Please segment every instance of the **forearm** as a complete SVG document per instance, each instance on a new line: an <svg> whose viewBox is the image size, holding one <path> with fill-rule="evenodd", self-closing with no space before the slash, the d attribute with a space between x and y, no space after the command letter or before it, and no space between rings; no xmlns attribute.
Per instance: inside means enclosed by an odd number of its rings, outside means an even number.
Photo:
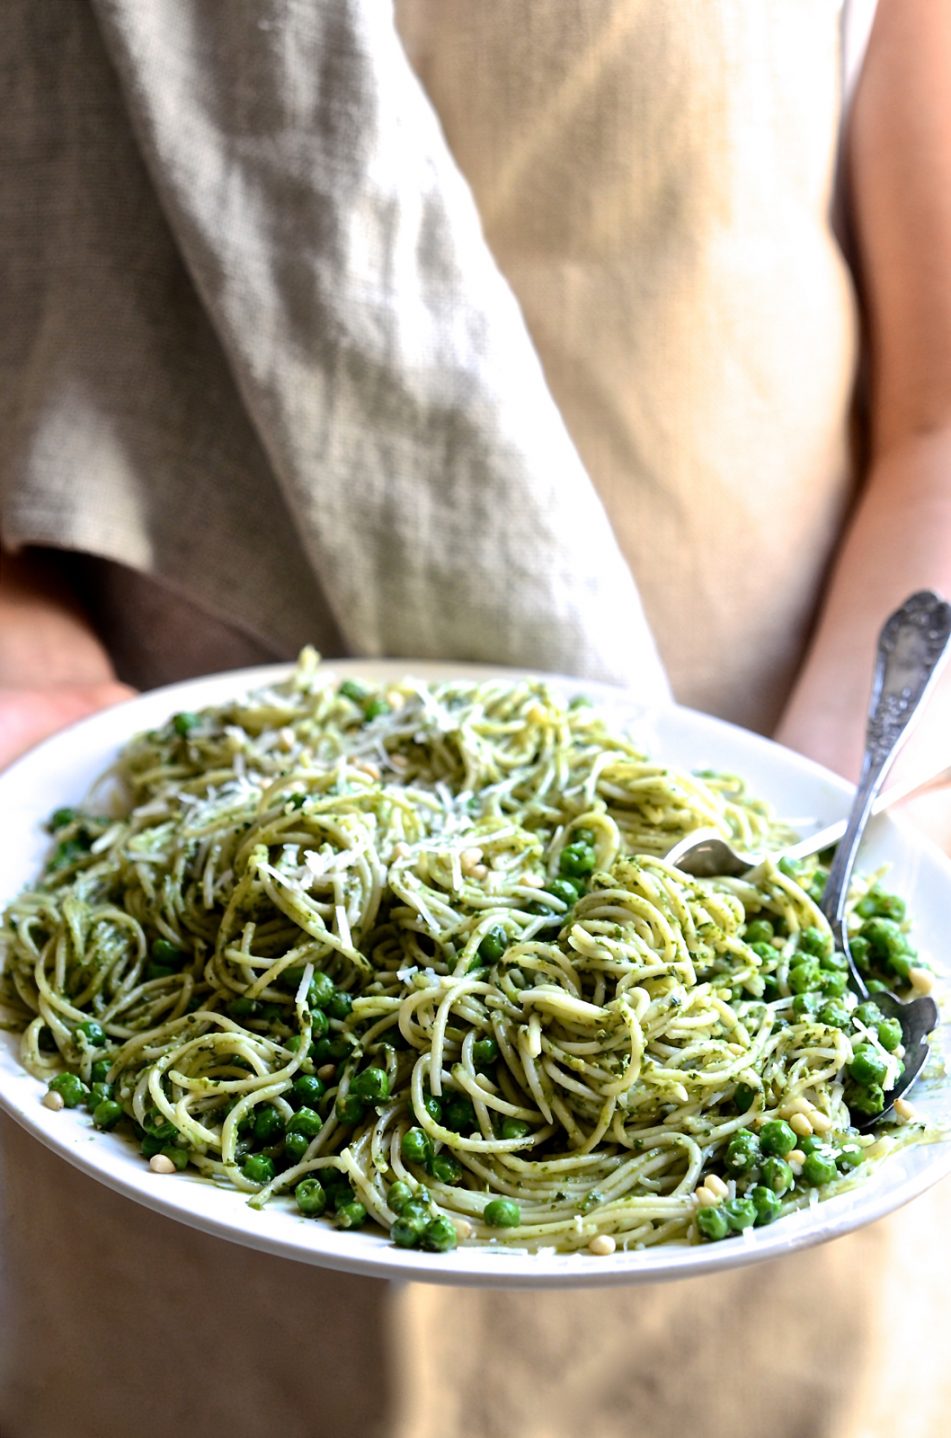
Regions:
<svg viewBox="0 0 951 1438"><path fill-rule="evenodd" d="M0 686L50 686L62 683L100 683L116 679L112 664L76 600L48 557L32 555L14 556L0 550Z"/></svg>
<svg viewBox="0 0 951 1438"><path fill-rule="evenodd" d="M129 696L131 691L117 682L111 661L53 563L40 557L13 557L0 550L0 768L51 732L89 713Z"/></svg>
<svg viewBox="0 0 951 1438"><path fill-rule="evenodd" d="M884 452L877 461L840 552L811 647L775 737L851 778L858 776L876 640L886 616L915 590L932 588L951 598L951 428L949 424L930 433L911 435ZM941 715L951 713L951 676L945 676L936 698L929 703L928 722L916 743L918 763L929 762L927 751L942 739L937 727Z"/></svg>

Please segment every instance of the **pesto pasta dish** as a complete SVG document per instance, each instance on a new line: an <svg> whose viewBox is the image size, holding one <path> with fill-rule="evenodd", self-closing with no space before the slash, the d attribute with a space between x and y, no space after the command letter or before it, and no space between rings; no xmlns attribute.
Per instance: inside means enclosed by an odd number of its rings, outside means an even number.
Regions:
<svg viewBox="0 0 951 1438"><path fill-rule="evenodd" d="M672 769L647 757L609 713L533 679L368 684L326 675L315 654L305 651L292 677L229 704L183 713L132 740L83 806L53 812L46 869L5 909L0 927L0 1000L6 1025L20 1031L22 1064L44 1082L42 1102L137 1146L160 1184L198 1175L318 1223L383 1231L394 1245L440 1254L461 1243L592 1254L729 1239L864 1180L882 1145L855 1124L881 1112L902 1065L901 1028L875 1005L874 992L928 983L912 947L902 901L874 875L857 883L850 899L851 944L874 996L859 1003L817 903L826 872L820 859L763 861L742 877L691 878L663 858L690 831L713 828L743 850L779 848L787 832L733 774ZM909 1112L898 1115L897 1141L917 1136Z"/></svg>

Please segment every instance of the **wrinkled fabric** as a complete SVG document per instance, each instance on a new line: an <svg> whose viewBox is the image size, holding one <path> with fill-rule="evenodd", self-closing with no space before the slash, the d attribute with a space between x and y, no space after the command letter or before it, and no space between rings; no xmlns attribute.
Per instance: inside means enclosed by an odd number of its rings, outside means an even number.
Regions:
<svg viewBox="0 0 951 1438"><path fill-rule="evenodd" d="M13 97L8 170L12 230L2 244L9 274L3 359L2 532L7 544L47 543L84 551L158 578L287 652L309 640L333 652L484 659L637 682L648 699L668 692L630 574L546 384L518 306L485 244L475 208L381 0L151 1L63 5L28 1L7 14L8 85Z"/></svg>

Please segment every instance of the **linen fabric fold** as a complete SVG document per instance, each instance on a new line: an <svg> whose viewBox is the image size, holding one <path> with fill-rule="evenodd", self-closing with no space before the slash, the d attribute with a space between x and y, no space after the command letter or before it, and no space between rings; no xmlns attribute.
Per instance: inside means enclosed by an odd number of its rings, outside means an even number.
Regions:
<svg viewBox="0 0 951 1438"><path fill-rule="evenodd" d="M551 396L516 301L486 247L475 206L381 0L234 0L226 6L189 0L99 0L92 6L13 6L34 70L56 71L41 88L36 73L14 76L15 224L7 242L14 312L3 354L9 441L1 470L3 539L10 545L42 543L83 550L148 575L284 653L311 639L330 651L490 660L636 682L645 699L664 699L668 690L628 567ZM59 97L51 112L34 104L38 89Z"/></svg>

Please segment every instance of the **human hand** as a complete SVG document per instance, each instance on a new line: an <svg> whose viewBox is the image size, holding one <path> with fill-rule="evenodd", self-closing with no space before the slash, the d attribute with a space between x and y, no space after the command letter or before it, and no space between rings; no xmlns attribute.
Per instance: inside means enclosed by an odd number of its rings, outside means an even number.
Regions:
<svg viewBox="0 0 951 1438"><path fill-rule="evenodd" d="M41 687L0 686L0 770L32 746L56 731L94 712L132 697L135 691L114 679L88 683L64 683Z"/></svg>

